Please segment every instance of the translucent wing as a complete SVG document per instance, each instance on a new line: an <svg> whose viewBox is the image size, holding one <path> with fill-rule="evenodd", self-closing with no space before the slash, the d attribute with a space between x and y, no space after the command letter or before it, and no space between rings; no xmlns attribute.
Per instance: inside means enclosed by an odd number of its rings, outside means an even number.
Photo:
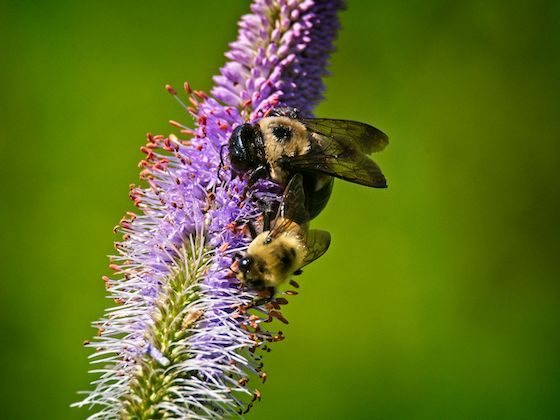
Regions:
<svg viewBox="0 0 560 420"><path fill-rule="evenodd" d="M305 197L303 185L303 176L297 172L290 180L285 188L273 226L269 235L270 238L274 238L287 231L301 231L302 227L309 221L309 216L305 206Z"/></svg>
<svg viewBox="0 0 560 420"><path fill-rule="evenodd" d="M325 253L329 247L331 239L330 233L326 231L318 230L309 230L306 240L306 255L304 259L302 267L312 262L317 259Z"/></svg>
<svg viewBox="0 0 560 420"><path fill-rule="evenodd" d="M388 145L388 138L386 134L374 127L364 123L352 121L333 119L315 118L317 119L303 119L302 122L310 132L345 143L349 147L353 147L363 153L368 154L383 150Z"/></svg>
<svg viewBox="0 0 560 420"><path fill-rule="evenodd" d="M352 182L372 187L381 188L387 188L386 180L378 165L365 154L357 148L355 142L351 143L343 138L331 138L320 135L315 135L313 139L311 149L308 153L283 159L282 164L292 172L320 172Z"/></svg>

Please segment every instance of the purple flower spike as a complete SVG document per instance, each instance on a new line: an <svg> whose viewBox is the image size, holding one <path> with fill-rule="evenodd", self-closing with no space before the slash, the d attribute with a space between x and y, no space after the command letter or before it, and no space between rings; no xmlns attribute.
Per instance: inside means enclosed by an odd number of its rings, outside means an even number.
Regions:
<svg viewBox="0 0 560 420"><path fill-rule="evenodd" d="M267 1L254 1L251 7L253 13L243 16L239 24L240 31L237 40L230 44L231 50L224 55L231 60L221 68L221 75L213 77L217 85L212 90L212 96L230 106L250 112L249 119L259 119L267 109L279 105L296 107L304 114L309 115L322 96L324 88L322 77L327 74L326 67L329 53L333 51L332 43L339 27L337 13L343 6L342 0L289 0Z"/></svg>
<svg viewBox="0 0 560 420"><path fill-rule="evenodd" d="M272 331L265 325L274 319L287 323L280 310L287 300L279 295L273 301L254 306L259 294L253 290L241 287L231 269L234 255L245 250L251 240L238 220L257 220L262 215L257 201L278 199L280 188L268 180L259 181L249 196L245 197L246 179L231 178L228 165L221 167L221 147L226 144L234 127L248 120L256 120L273 107L281 105L296 107L308 115L320 98L324 88L321 80L338 26L337 12L343 6L340 0L255 0L251 7L252 13L241 17L239 37L226 55L230 60L223 67L210 96L184 85L191 106L186 107L172 87L166 87L195 119L195 129L190 129L177 122L170 122L180 130L180 136L148 136L140 177L148 186L131 188L130 195L140 214L128 213L117 226L123 240L115 244L117 251L109 266L116 272L113 278L104 277L109 295L118 305L107 310L104 317L96 324L98 335L85 345L93 348L92 363L99 366L93 390L74 406L99 407L90 418L202 418L230 416L245 413L260 396L260 392L248 384L250 375L266 379L261 359L269 344L284 338L280 331Z"/></svg>

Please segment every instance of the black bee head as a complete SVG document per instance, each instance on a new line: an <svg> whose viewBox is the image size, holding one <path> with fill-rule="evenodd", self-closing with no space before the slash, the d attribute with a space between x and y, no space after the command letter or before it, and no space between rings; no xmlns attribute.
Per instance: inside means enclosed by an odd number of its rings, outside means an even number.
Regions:
<svg viewBox="0 0 560 420"><path fill-rule="evenodd" d="M248 273L252 266L253 262L253 258L247 256L242 258L238 261L238 266L240 271L245 274Z"/></svg>
<svg viewBox="0 0 560 420"><path fill-rule="evenodd" d="M229 140L228 148L230 160L233 168L237 171L242 172L246 172L257 167L261 163L259 158L260 154L258 149L262 147L262 135L259 128L247 123L239 126L234 129Z"/></svg>

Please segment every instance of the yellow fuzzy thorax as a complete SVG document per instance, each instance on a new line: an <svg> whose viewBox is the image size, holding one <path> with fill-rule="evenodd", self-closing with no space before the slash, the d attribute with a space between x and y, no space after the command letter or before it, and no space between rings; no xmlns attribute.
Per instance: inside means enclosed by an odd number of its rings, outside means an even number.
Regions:
<svg viewBox="0 0 560 420"><path fill-rule="evenodd" d="M270 178L282 184L286 184L288 175L277 163L281 156L292 157L302 155L308 152L310 147L310 143L307 131L304 125L297 120L286 117L272 117L261 120L259 124L264 140L266 158L270 165ZM277 126L282 126L290 128L292 135L290 139L284 142L279 142L275 137L272 131Z"/></svg>

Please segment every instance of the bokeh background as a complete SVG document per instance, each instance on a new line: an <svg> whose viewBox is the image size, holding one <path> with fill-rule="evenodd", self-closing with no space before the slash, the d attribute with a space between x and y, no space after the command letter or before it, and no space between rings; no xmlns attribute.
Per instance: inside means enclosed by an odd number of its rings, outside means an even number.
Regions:
<svg viewBox="0 0 560 420"><path fill-rule="evenodd" d="M498 419L549 419L560 417L559 300L560 58L560 3L553 1L349 1L327 81L326 97L316 114L370 122L390 134L391 144L377 159L389 179L390 189L383 191L337 182L330 204L314 225L332 231L333 245L325 257L308 268L301 280L301 292L287 307L286 341L275 346L265 359L269 378L251 418ZM87 412L68 408L92 379L82 342L96 332L89 325L109 305L100 276L109 272L105 255L112 253L113 227L129 208L128 185L136 181L145 132L170 133L169 119L191 121L162 87L168 82L178 87L187 79L195 88L209 90L228 42L235 38L237 17L248 10L248 1L99 1L2 1L0 12L1 247L0 312L0 411L2 418L83 418Z"/></svg>

